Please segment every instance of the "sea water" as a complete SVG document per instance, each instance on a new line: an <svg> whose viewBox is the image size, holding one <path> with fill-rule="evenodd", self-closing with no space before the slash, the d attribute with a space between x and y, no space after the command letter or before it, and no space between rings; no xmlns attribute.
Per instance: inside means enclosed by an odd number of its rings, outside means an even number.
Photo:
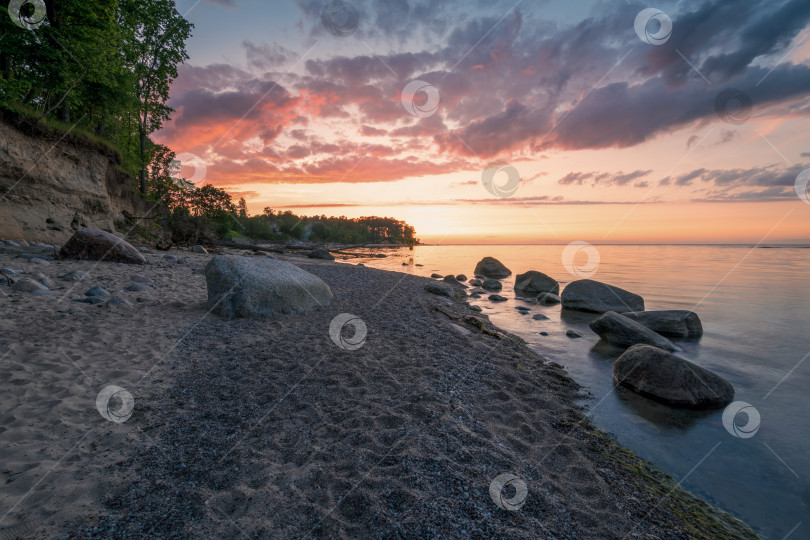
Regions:
<svg viewBox="0 0 810 540"><path fill-rule="evenodd" d="M473 276L476 263L485 256L496 257L514 273L502 281L506 302L494 303L486 295L469 301L482 307L493 323L524 338L539 354L562 365L590 396L583 404L595 424L675 478L684 488L747 522L767 539L810 538L810 249L794 246L709 245L603 245L587 248L572 260L561 245L481 245L473 246L418 246L413 250L390 250L386 259L368 258L345 261L425 276L435 273ZM585 276L626 289L644 297L647 310L679 309L696 311L702 320L705 335L694 341L674 341L681 349L679 355L724 377L736 388L735 401L745 402L759 426L751 424L747 433L723 423L723 409L697 412L680 410L650 401L613 384L612 363L624 350L604 343L587 326L595 316L561 310L560 306L539 306L517 299L513 289L515 275L529 270L541 271L560 281L561 289L569 282ZM748 414L738 413L736 425L748 424ZM523 316L515 306L529 306L530 312ZM581 338L566 337L567 329L582 334ZM536 312L548 316L547 320L531 319Z"/></svg>

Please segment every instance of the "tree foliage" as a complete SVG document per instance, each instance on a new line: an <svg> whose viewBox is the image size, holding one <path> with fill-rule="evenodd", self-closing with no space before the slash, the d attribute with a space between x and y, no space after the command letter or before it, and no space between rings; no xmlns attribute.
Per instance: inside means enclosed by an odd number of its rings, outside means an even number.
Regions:
<svg viewBox="0 0 810 540"><path fill-rule="evenodd" d="M170 84L177 75L177 65L188 58L185 45L193 26L178 13L173 0L45 0L47 18L39 26L27 28L18 26L11 20L19 15L8 11L8 1L0 6L0 105L29 112L39 119L55 119L107 139L121 151L125 170L133 175L140 174L142 192L147 189L147 171L158 147L149 140L149 135L161 127L173 110L166 105ZM23 9L31 9L35 2L23 3Z"/></svg>

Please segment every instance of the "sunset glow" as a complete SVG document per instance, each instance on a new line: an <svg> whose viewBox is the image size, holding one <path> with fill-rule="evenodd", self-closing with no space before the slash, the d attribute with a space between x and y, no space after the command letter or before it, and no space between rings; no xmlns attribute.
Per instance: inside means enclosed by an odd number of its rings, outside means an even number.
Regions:
<svg viewBox="0 0 810 540"><path fill-rule="evenodd" d="M155 138L177 152L198 155L206 165L206 181L244 198L253 215L268 207L309 215L387 215L410 222L424 242L643 242L810 242L810 207L797 194L797 176L810 165L807 143L810 72L806 24L808 6L791 2L775 11L765 2L700 4L664 2L657 6L673 20L672 35L662 44L645 43L633 29L639 6L623 2L545 2L535 5L494 2L468 10L455 1L403 8L395 14L381 2L354 2L360 22L351 35L337 36L324 29L319 2L261 3L212 1L177 5L197 27L189 46L191 57L172 87L173 118ZM492 161L513 166L521 180L512 194L487 191L481 177ZM414 80L419 89L410 100L406 88ZM727 90L741 92L742 98L723 99Z"/></svg>

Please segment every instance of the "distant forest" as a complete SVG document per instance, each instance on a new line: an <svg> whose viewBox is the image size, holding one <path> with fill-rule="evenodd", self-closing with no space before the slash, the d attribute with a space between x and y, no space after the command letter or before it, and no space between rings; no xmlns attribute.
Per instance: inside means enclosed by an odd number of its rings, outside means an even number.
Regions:
<svg viewBox="0 0 810 540"><path fill-rule="evenodd" d="M214 235L285 241L294 239L321 242L365 243L392 242L414 245L414 228L392 218L365 217L359 218L298 217L290 212L274 213L267 208L262 215L249 217L243 199L235 205L229 193L211 185L196 186L178 177L179 165L172 150L153 141L150 136L164 125L173 111L167 104L171 84L177 76L177 66L189 58L185 46L194 26L177 11L174 0L32 0L22 3L19 12L8 12L18 2L0 3L0 107L54 130L80 135L114 151L121 157L121 167L132 179L132 189L146 199L167 206L172 214L169 223L176 242L202 241Z"/></svg>

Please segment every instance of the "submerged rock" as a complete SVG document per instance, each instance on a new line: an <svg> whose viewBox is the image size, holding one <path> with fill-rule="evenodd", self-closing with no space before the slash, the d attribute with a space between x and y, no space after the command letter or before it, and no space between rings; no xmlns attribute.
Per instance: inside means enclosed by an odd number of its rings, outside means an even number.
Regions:
<svg viewBox="0 0 810 540"><path fill-rule="evenodd" d="M477 263L474 273L477 275L481 275L490 278L501 279L509 276L513 273L508 268L495 258L489 257L485 257Z"/></svg>
<svg viewBox="0 0 810 540"><path fill-rule="evenodd" d="M522 274L517 274L515 282L515 289L527 294L534 295L541 293L546 293L559 294L559 283L554 279L539 271L529 271Z"/></svg>
<svg viewBox="0 0 810 540"><path fill-rule="evenodd" d="M542 305L555 305L561 303L561 298L557 294L549 293L541 293L536 297L537 302Z"/></svg>
<svg viewBox="0 0 810 540"><path fill-rule="evenodd" d="M635 345L629 349L615 361L613 369L614 381L645 397L676 407L695 409L711 409L723 407L732 401L734 396L734 388L727 380L708 370L668 352L649 345Z"/></svg>
<svg viewBox="0 0 810 540"><path fill-rule="evenodd" d="M619 313L644 310L644 301L642 297L620 288L600 282L588 279L572 281L562 292L561 299L563 307L567 309L600 313L611 311Z"/></svg>
<svg viewBox="0 0 810 540"><path fill-rule="evenodd" d="M497 294L493 294L488 297L490 301L499 302L503 302L508 300L507 298Z"/></svg>
<svg viewBox="0 0 810 540"><path fill-rule="evenodd" d="M691 311L685 310L663 310L661 311L650 311L628 312L623 315L662 335L683 338L694 338L702 336L703 332L702 324L697 314Z"/></svg>
<svg viewBox="0 0 810 540"><path fill-rule="evenodd" d="M77 231L65 244L59 252L59 257L63 259L101 260L131 264L146 264L146 260L138 250L126 241L110 233L92 228L85 228Z"/></svg>
<svg viewBox="0 0 810 540"><path fill-rule="evenodd" d="M272 315L297 313L320 307L328 306L333 298L332 292L326 283L316 276L286 262L264 258L259 259L236 256L216 256L205 266L205 272L208 294L208 304L212 311L227 318L238 317L263 317Z"/></svg>
<svg viewBox="0 0 810 540"><path fill-rule="evenodd" d="M501 282L495 279L487 278L482 283L481 287L486 290L491 291L499 291L503 288Z"/></svg>
<svg viewBox="0 0 810 540"><path fill-rule="evenodd" d="M664 337L635 321L610 310L592 322L589 327L604 340L616 345L627 347L638 344L646 344L670 351L678 350L676 346Z"/></svg>
<svg viewBox="0 0 810 540"><path fill-rule="evenodd" d="M450 275L443 277L443 282L455 287L464 288L466 289L468 286L459 282L454 276Z"/></svg>

